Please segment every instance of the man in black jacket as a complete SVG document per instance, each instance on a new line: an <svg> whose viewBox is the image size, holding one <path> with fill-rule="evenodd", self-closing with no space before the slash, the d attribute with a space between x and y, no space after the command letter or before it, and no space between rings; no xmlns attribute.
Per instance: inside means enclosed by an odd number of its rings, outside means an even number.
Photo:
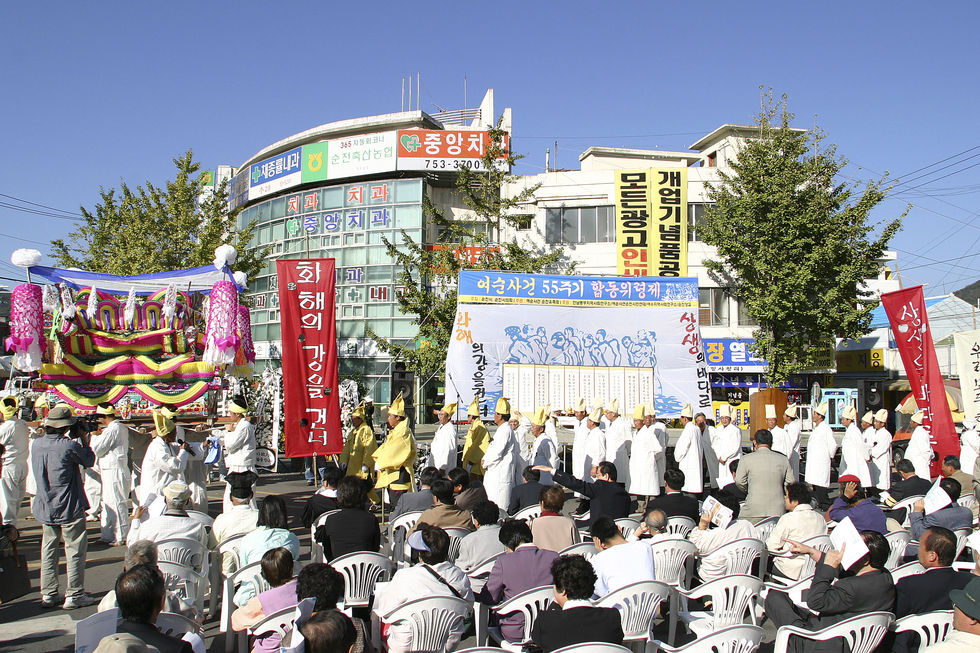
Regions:
<svg viewBox="0 0 980 653"><path fill-rule="evenodd" d="M322 514L338 509L336 499L338 482L345 476L344 470L332 464L323 471L323 487L307 500L301 515L301 522L305 528L310 528Z"/></svg>
<svg viewBox="0 0 980 653"><path fill-rule="evenodd" d="M894 611L896 592L891 575L885 568L890 549L887 540L878 532L865 530L860 533L869 552L850 567L853 573L840 569L843 552L832 550L825 553L806 545L790 540L792 554L809 554L817 563L807 600L808 610L797 606L784 591L771 590L765 601L765 611L775 628L790 625L813 631L819 630L849 618L876 611ZM843 640L839 638L817 643L794 637L789 640L789 651L815 653L842 653L844 648Z"/></svg>
<svg viewBox="0 0 980 653"><path fill-rule="evenodd" d="M685 482L685 476L683 471L678 469L668 469L664 475L666 492L656 497L647 504L646 511L648 513L653 510L660 510L668 517L686 517L697 523L700 519L698 500L681 492Z"/></svg>
<svg viewBox="0 0 980 653"><path fill-rule="evenodd" d="M157 567L147 564L140 564L123 572L118 578L115 585L116 598L123 621L118 628L118 632L136 636L148 646L154 647L162 653L193 653L192 645L188 642L162 633L155 625L157 618L165 605L166 597L165 579Z"/></svg>
<svg viewBox="0 0 980 653"><path fill-rule="evenodd" d="M904 458L894 465L902 480L893 483L887 494L895 501L886 502L892 505L904 499L915 496L924 496L931 488L931 482L916 475L913 464L908 460ZM907 507L897 510L885 510L886 517L896 520L900 524L904 523L908 511Z"/></svg>
<svg viewBox="0 0 980 653"><path fill-rule="evenodd" d="M590 526L599 516L608 516L614 519L625 518L629 516L631 509L631 498L622 485L616 482L617 478L617 471L614 464L607 461L599 464L594 483L587 483L561 471L545 466L537 466L532 468L539 471L552 473L555 482L584 495L591 500L589 517L588 521L576 521L577 526L581 527Z"/></svg>
<svg viewBox="0 0 980 653"><path fill-rule="evenodd" d="M950 590L964 588L974 576L969 571L957 571L952 568L956 553L957 539L953 531L935 525L924 532L918 545L918 560L925 569L923 573L904 577L897 582L895 614L897 618L939 610L951 610ZM897 633L890 650L897 653L919 650L919 636L914 632Z"/></svg>
<svg viewBox="0 0 980 653"><path fill-rule="evenodd" d="M517 486L512 490L510 505L508 508L508 514L514 515L521 510L530 506L538 506L540 499L540 492L545 486L540 483L541 472L531 467L525 467L523 474L524 483Z"/></svg>
<svg viewBox="0 0 980 653"><path fill-rule="evenodd" d="M575 644L601 642L622 645L624 638L619 611L614 608L600 608L592 606L590 599L594 592L597 578L593 567L582 555L565 555L555 558L550 568L554 584L555 600L548 610L540 611L531 632L531 641L545 653Z"/></svg>

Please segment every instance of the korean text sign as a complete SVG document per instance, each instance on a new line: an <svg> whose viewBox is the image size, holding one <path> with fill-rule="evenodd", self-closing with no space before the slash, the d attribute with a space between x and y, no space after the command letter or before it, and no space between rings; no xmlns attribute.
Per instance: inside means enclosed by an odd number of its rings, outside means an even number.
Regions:
<svg viewBox="0 0 980 653"><path fill-rule="evenodd" d="M934 448L940 461L947 455L957 455L959 451L959 441L954 425L928 322L921 285L901 290L882 294L881 299L890 323L916 403L923 412L923 426L929 428Z"/></svg>
<svg viewBox="0 0 980 653"><path fill-rule="evenodd" d="M480 130L399 130L398 134L397 153L398 158L397 165L398 170L454 170L463 167L473 170L484 170L482 158L492 143L488 131ZM506 156L502 156L495 167L502 170L508 170ZM506 151L509 147L509 136L505 134L501 146Z"/></svg>
<svg viewBox="0 0 980 653"><path fill-rule="evenodd" d="M960 378L960 386L964 407L964 412L967 418L976 420L980 414L980 330L953 333L956 353L957 368Z"/></svg>
<svg viewBox="0 0 980 653"><path fill-rule="evenodd" d="M285 445L287 458L313 455L340 453L343 447L338 390L338 369L335 312L335 259L278 259L277 264L281 318L284 409L285 419Z"/></svg>
<svg viewBox="0 0 980 653"><path fill-rule="evenodd" d="M685 277L687 273L687 168L669 168L664 169L626 170L617 172L615 188L617 220L617 269L621 275L636 276Z"/></svg>
<svg viewBox="0 0 980 653"><path fill-rule="evenodd" d="M465 407L477 396L483 409L490 411L504 391L504 366L530 366L536 372L560 367L565 386L562 395L610 398L616 395L616 388L602 386L615 368L623 378L630 379L629 369L654 369L652 394L658 415L676 418L686 403L706 412L711 409L711 388L699 328L697 279L637 279L633 277L597 277L534 275L463 270L460 274L457 312L447 356L446 395Z"/></svg>

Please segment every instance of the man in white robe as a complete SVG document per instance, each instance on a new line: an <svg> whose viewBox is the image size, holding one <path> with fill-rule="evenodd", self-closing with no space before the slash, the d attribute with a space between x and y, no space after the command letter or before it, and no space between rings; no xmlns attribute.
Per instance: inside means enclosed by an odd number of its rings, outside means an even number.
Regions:
<svg viewBox="0 0 980 653"><path fill-rule="evenodd" d="M589 431L586 446L586 457L585 464L590 473L587 482L593 482L598 472L598 467L600 463L608 461L605 436L601 426L601 422L604 416L601 408L595 408L586 419L586 424Z"/></svg>
<svg viewBox="0 0 980 653"><path fill-rule="evenodd" d="M704 490L702 471L701 431L693 421L693 407L689 404L682 409L681 416L683 430L675 446L675 459L680 469L684 472L685 481L682 491L692 495L700 495Z"/></svg>
<svg viewBox="0 0 980 653"><path fill-rule="evenodd" d="M765 404L766 428L773 434L773 440L772 451L784 455L789 460L791 456L792 448L787 431L777 424L776 406L773 404Z"/></svg>
<svg viewBox="0 0 980 653"><path fill-rule="evenodd" d="M188 444L180 445L176 444L176 428L174 422L157 411L153 412L156 435L147 448L142 464L138 495L141 505L145 504L151 495L160 496L163 489L172 482L177 481L184 482L184 474L191 449Z"/></svg>
<svg viewBox="0 0 980 653"><path fill-rule="evenodd" d="M237 472L241 473L249 471L257 474L256 463L256 449L255 428L246 416L249 408L244 398L235 396L228 404L228 410L235 421L225 426L227 432L224 436L224 443L223 447L225 464L228 472ZM231 485L226 483L223 501L223 512L230 512L234 506L230 497ZM253 487L253 504L254 500L254 485Z"/></svg>
<svg viewBox="0 0 980 653"><path fill-rule="evenodd" d="M588 413L585 398L579 397L571 410L575 422L573 426L572 468L572 475L580 480L586 480L591 477L591 469L586 466L588 430L586 423Z"/></svg>
<svg viewBox="0 0 980 653"><path fill-rule="evenodd" d="M960 454L960 458L962 469L967 473L972 473L977 459L980 452L980 436L976 430L977 422L971 419L964 419L963 422L964 429L960 436L961 449Z"/></svg>
<svg viewBox="0 0 980 653"><path fill-rule="evenodd" d="M444 474L457 466L458 439L455 425L451 422L456 413L457 405L454 401L445 405L438 412L437 417L440 425L433 437L425 466L434 467L441 470Z"/></svg>
<svg viewBox="0 0 980 653"><path fill-rule="evenodd" d="M871 417L872 426L865 432L867 439L871 461L869 466L875 493L889 490L891 485L892 448L891 450L892 434L886 429L888 410L881 409Z"/></svg>
<svg viewBox="0 0 980 653"><path fill-rule="evenodd" d="M618 399L614 398L609 403L604 414L609 423L605 432L606 448L606 459L615 464L618 474L617 482L623 483L629 488L630 482L629 450L631 443L631 432L630 425L625 417L620 416Z"/></svg>
<svg viewBox="0 0 980 653"><path fill-rule="evenodd" d="M822 511L830 507L831 501L829 497L832 465L838 446L832 430L825 420L828 409L828 402L823 402L813 410L813 417L814 427L808 439L805 481L811 484L814 496L818 503L818 507Z"/></svg>
<svg viewBox="0 0 980 653"><path fill-rule="evenodd" d="M653 427L647 424L647 418L655 416L652 406L648 404L637 404L633 416L636 431L632 439L632 450L630 458L630 484L626 489L631 494L635 494L647 498L660 495L660 474L657 462L657 455L664 450Z"/></svg>
<svg viewBox="0 0 980 653"><path fill-rule="evenodd" d="M129 445L129 429L117 418L114 406L110 403L101 403L96 411L102 431L91 438L90 445L97 458L101 470L102 490L101 542L115 546L123 546L126 542L130 526L129 518L130 508L131 474L128 463Z"/></svg>
<svg viewBox="0 0 980 653"><path fill-rule="evenodd" d="M552 469L559 469L558 443L550 414L550 407L538 407L530 418L531 424L531 434L535 438L531 451L530 459L527 464L532 467L539 466L546 466ZM552 473L542 471L538 482L542 485L547 486L553 483ZM549 434L549 425L553 426Z"/></svg>
<svg viewBox="0 0 980 653"><path fill-rule="evenodd" d="M515 434L509 423L511 412L508 398L501 397L497 402L494 418L497 428L482 460L482 465L486 471L484 485L488 499L500 506L509 506L511 494L523 469L522 459Z"/></svg>
<svg viewBox="0 0 980 653"><path fill-rule="evenodd" d="M798 407L795 405L789 405L784 413L785 421L785 428L787 445L789 449L788 455L791 467L797 479L800 479L800 465L801 457L800 453L802 436L802 421L798 415Z"/></svg>
<svg viewBox="0 0 980 653"><path fill-rule="evenodd" d="M665 474L667 467L667 449L669 441L669 434L664 423L656 419L655 408L653 404L649 404L649 410L644 419L644 424L649 428L653 429L657 439L661 446L661 451L656 454L656 461L659 478L659 485L661 488L665 487Z"/></svg>
<svg viewBox="0 0 980 653"><path fill-rule="evenodd" d="M3 397L0 407L4 420L0 428L0 443L6 448L2 460L2 472L0 472L0 524L17 528L17 516L26 488L29 469L30 430L26 422L18 418L19 401L16 396Z"/></svg>
<svg viewBox="0 0 980 653"><path fill-rule="evenodd" d="M702 412L695 415L695 423L700 432L702 454L704 458L708 476L708 480L712 489L718 489L717 481L719 466L718 459L714 449L714 443L717 432L716 427L708 425L706 417Z"/></svg>
<svg viewBox="0 0 980 653"><path fill-rule="evenodd" d="M923 412L920 410L913 415L911 419L913 431L906 449L904 457L914 465L916 475L926 480L931 480L930 464L935 455L931 445L931 438L930 431L922 425L923 417Z"/></svg>
<svg viewBox="0 0 980 653"><path fill-rule="evenodd" d="M718 465L717 487L722 488L734 483L734 476L731 470L732 462L741 458L742 452L742 431L731 420L731 406L727 403L720 406L720 426L716 427L713 442L713 449Z"/></svg>
<svg viewBox="0 0 980 653"><path fill-rule="evenodd" d="M865 442L863 433L856 423L857 416L855 407L852 405L845 407L842 413L842 422L846 429L841 443L842 457L840 475L853 475L859 477L862 487L867 488L872 486L870 470L869 471L870 454Z"/></svg>

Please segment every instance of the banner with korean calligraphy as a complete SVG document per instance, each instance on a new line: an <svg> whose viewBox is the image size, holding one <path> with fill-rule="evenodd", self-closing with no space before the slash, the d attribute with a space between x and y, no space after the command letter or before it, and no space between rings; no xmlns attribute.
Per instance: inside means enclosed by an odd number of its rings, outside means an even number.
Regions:
<svg viewBox="0 0 980 653"><path fill-rule="evenodd" d="M480 397L483 415L491 414L499 396L520 393L518 405L528 407L547 398L553 409L566 409L580 395L590 402L595 397L620 400L621 414L637 402L653 401L659 417L677 417L687 402L703 411L711 410L711 391L699 326L697 279L641 279L621 277L553 276L498 272L464 271L460 272L456 320L447 354L446 401L457 401L463 412L475 396Z"/></svg>
<svg viewBox="0 0 980 653"><path fill-rule="evenodd" d="M615 185L617 217L617 270L622 275L639 276L687 277L687 168L669 168L665 169L628 170L617 172Z"/></svg>
<svg viewBox="0 0 980 653"><path fill-rule="evenodd" d="M957 369L960 380L960 387L963 403L963 411L968 419L980 420L980 329L966 332L957 332L953 334L956 353Z"/></svg>
<svg viewBox="0 0 980 653"><path fill-rule="evenodd" d="M889 320L916 403L923 412L923 426L930 428L931 440L939 462L947 455L958 455L960 446L950 410L929 324L921 285L910 288L882 294L881 301Z"/></svg>
<svg viewBox="0 0 980 653"><path fill-rule="evenodd" d="M343 446L338 389L338 366L335 311L335 259L278 259L276 263L278 277L281 319L285 450L287 458L324 454L339 454Z"/></svg>

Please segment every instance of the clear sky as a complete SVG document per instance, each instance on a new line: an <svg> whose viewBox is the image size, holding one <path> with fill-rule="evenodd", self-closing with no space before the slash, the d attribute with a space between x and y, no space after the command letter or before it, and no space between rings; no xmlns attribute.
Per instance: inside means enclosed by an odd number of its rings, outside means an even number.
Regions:
<svg viewBox="0 0 980 653"><path fill-rule="evenodd" d="M468 104L475 107L487 88L495 88L496 109L513 108L514 149L529 156L516 172L542 171L545 149L558 141L558 166L577 169L579 154L591 145L682 150L723 123L747 123L759 108L760 84L787 95L798 127L820 126L851 164L844 173L858 181L887 171L903 182L873 215L878 220L895 217L910 203L914 205L893 245L906 286L926 282L926 295L949 293L980 278L980 143L977 30L980 4L976 2L548 2L184 2L41 2L0 5L0 195L0 252L0 276L20 279L23 271L9 265L10 251L27 245L49 254L49 241L70 232L73 222L11 209L12 197L72 213L95 206L100 188L172 179L172 159L190 148L206 169L221 164L237 165L273 142L326 122L399 111L402 79L421 72L423 111L463 108L463 76L468 80Z"/></svg>

